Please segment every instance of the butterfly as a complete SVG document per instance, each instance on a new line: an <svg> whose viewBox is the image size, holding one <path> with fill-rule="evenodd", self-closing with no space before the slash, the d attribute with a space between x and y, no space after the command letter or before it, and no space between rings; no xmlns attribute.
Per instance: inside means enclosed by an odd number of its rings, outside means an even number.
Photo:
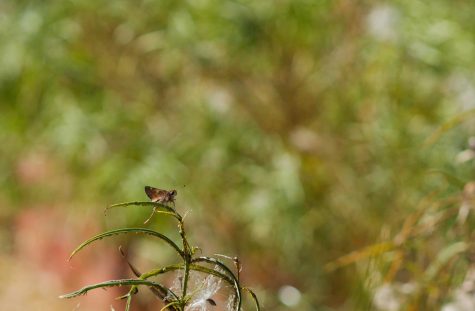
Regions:
<svg viewBox="0 0 475 311"><path fill-rule="evenodd" d="M145 192L152 202L156 202L164 204L167 203L174 203L177 192L176 190L171 190L169 191L156 188L148 186L145 186Z"/></svg>
<svg viewBox="0 0 475 311"><path fill-rule="evenodd" d="M156 188L149 186L145 186L144 190L146 194L150 199L153 202L164 204L171 203L174 205L175 201L175 196L177 195L177 191L175 190L171 190L169 191ZM156 212L156 208L155 206L152 212L152 213L149 217L143 224L147 224L151 219L155 213Z"/></svg>

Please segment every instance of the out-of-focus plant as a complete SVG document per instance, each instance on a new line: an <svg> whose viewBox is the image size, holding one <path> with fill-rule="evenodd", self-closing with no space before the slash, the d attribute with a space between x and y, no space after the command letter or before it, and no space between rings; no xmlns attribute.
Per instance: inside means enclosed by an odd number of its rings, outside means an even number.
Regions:
<svg viewBox="0 0 475 311"><path fill-rule="evenodd" d="M352 264L366 269L367 286L373 293L371 304L378 310L434 310L443 306L442 310L472 310L475 306L473 295L475 288L475 267L474 260L475 248L472 229L475 223L475 181L465 181L447 172L433 170L430 174L443 176L447 186L427 194L404 220L400 229L392 233L386 230L381 236L380 241L345 255L327 264L325 268L330 272L342 267ZM426 146L431 145L450 128L461 123L462 115L442 125L427 141ZM460 163L473 160L474 138L469 138L468 147L455 158Z"/></svg>
<svg viewBox="0 0 475 311"><path fill-rule="evenodd" d="M70 255L69 260L85 247L99 240L120 234L128 234L132 233L149 235L163 241L175 251L181 259L181 263L156 268L142 274L127 258L126 254L120 247L119 249L123 257L127 259L128 265L137 278L129 279L111 280L86 286L76 291L60 296L60 298L71 298L83 295L93 289L123 286L130 286L128 293L118 298L126 300L125 311L130 310L132 298L138 291L138 286L147 286L165 305L161 310L189 311L196 310L207 310L208 306L217 306L216 302L212 297L221 287L222 281L233 289L226 306L226 310L241 310L243 292L248 292L255 304L256 309L260 310L259 302L255 293L249 288L241 285L240 280L241 263L237 257L232 258L224 255L216 255L233 261L236 271L235 273L222 261L218 258L205 256L197 256L197 252L201 252L200 248L189 244L185 230L184 217L177 212L172 199L173 207L160 202L127 202L112 205L108 208L134 206L148 206L153 208L152 216L144 223L147 223L154 214L165 215L174 218L178 223L178 229L181 240L181 247L164 234L145 228L125 228L108 231L97 235L80 244ZM149 280L153 277L159 276L172 271L179 271L179 276L172 286L167 286L159 282Z"/></svg>

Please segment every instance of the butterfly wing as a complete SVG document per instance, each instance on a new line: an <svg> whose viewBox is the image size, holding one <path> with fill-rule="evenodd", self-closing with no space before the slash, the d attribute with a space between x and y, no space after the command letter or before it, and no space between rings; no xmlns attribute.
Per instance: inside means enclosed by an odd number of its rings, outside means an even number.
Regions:
<svg viewBox="0 0 475 311"><path fill-rule="evenodd" d="M167 191L163 190L148 186L145 186L144 191L145 189L145 192L152 202L163 202L167 197Z"/></svg>

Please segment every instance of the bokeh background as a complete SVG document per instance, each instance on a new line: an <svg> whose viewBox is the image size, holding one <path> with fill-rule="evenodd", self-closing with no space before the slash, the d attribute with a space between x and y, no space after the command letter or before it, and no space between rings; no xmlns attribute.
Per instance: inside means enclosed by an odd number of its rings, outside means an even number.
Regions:
<svg viewBox="0 0 475 311"><path fill-rule="evenodd" d="M265 310L471 310L475 309L472 231L475 225L471 211L474 188L474 136L475 80L475 4L470 0L444 1L398 0L394 1L306 0L259 1L235 0L156 1L98 0L40 1L0 1L0 296L1 310L105 310L122 310L123 302L114 300L124 289L91 292L88 296L69 300L58 300L58 295L94 282L132 276L116 247L124 245L136 265L143 270L174 260L164 245L143 237L119 237L101 241L67 263L68 254L83 240L102 231L122 227L142 226L150 211L142 208L114 210L105 218L103 209L111 203L145 199L144 184L178 191L177 208L185 214L191 241L207 254L239 255L244 265L242 280L257 291ZM143 290L133 304L133 310L160 310L159 303ZM176 237L176 225L157 216L149 227Z"/></svg>

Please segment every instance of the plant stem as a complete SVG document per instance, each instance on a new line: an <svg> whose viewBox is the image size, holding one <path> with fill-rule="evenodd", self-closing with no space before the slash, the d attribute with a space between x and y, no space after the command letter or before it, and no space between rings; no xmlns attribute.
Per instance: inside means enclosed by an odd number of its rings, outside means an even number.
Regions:
<svg viewBox="0 0 475 311"><path fill-rule="evenodd" d="M184 277L182 285L182 308L184 308L187 299L186 298L188 283L190 269L190 265L192 260L192 256L191 249L187 240L184 225L183 219L180 217L181 218L179 222L179 229L180 235L182 239L183 245L183 251L184 257L183 255L184 265Z"/></svg>

